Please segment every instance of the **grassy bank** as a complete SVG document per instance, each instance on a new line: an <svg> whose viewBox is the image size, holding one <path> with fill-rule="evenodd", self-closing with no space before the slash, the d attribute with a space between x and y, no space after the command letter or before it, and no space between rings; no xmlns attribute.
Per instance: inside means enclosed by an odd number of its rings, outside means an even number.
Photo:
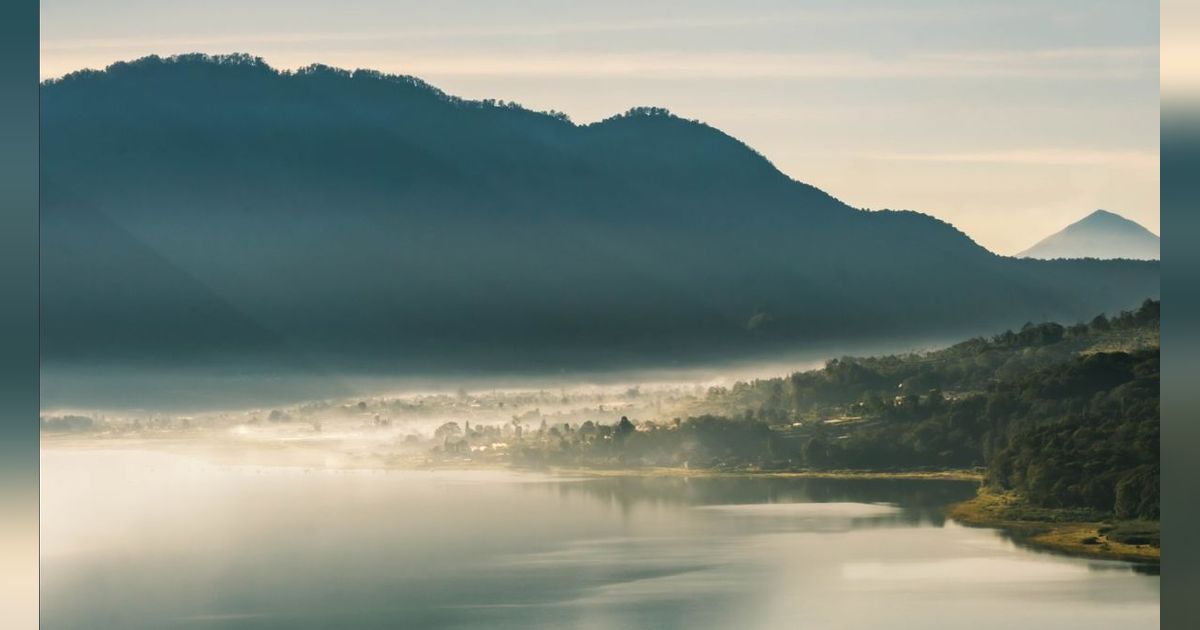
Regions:
<svg viewBox="0 0 1200 630"><path fill-rule="evenodd" d="M952 506L946 515L964 525L1002 529L1018 542L1033 547L1076 555L1107 559L1158 563L1160 556L1158 521L1134 521L1114 522L1089 510L1040 508L1028 504L1017 495L981 489L976 498Z"/></svg>

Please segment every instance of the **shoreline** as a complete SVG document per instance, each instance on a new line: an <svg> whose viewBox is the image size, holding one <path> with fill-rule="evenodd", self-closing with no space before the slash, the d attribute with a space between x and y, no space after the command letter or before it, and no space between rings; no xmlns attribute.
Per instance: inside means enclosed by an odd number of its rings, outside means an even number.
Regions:
<svg viewBox="0 0 1200 630"><path fill-rule="evenodd" d="M1161 548L1150 544L1138 544L1117 540L1123 529L1140 528L1157 541L1159 525L1157 521L1132 522L1123 524L1104 519L1088 520L1072 520L1072 515L1065 510L1038 510L1037 518L1029 518L1022 500L1014 495L981 489L977 497L950 506L946 512L947 517L965 526L997 529L1010 536L1016 543L1039 549L1073 556L1156 565L1160 563Z"/></svg>
<svg viewBox="0 0 1200 630"><path fill-rule="evenodd" d="M597 477L679 477L733 478L744 477L779 478L844 479L895 479L918 480L981 481L984 475L968 470L921 471L815 470L777 470L658 467L607 468L569 467L545 467L537 468L508 464L508 468L514 470L576 476Z"/></svg>

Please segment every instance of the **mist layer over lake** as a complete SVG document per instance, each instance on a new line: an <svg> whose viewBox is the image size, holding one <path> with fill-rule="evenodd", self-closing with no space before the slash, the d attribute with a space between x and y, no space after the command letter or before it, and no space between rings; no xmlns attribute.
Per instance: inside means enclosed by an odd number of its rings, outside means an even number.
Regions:
<svg viewBox="0 0 1200 630"><path fill-rule="evenodd" d="M196 458L147 450L47 448L42 455L42 627L47 628L847 628L1157 628L1159 577L1138 573L1130 564L1070 558L1023 549L992 530L961 527L940 517L942 506L972 496L974 483L953 481L634 477L574 478L496 471L360 471L216 465Z"/></svg>

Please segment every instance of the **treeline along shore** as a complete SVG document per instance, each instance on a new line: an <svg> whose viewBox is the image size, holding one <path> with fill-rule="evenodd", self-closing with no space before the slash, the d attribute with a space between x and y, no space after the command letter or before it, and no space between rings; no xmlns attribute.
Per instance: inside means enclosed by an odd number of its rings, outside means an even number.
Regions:
<svg viewBox="0 0 1200 630"><path fill-rule="evenodd" d="M652 392L635 387L614 396L577 392L514 392L314 403L234 417L217 414L216 419L161 417L119 421L75 415L42 417L43 430L51 440L103 435L113 439L178 438L187 435L219 436L234 453L236 443L309 455L326 466L336 449L347 466L507 466L606 475L763 475L833 477L893 477L978 480L980 496L949 511L961 523L1004 528L1029 544L1097 556L1142 560L1158 559L1159 479L1159 301L1147 300L1138 309L1074 324L1041 323L929 352L829 360L823 368L718 387Z"/></svg>
<svg viewBox="0 0 1200 630"><path fill-rule="evenodd" d="M703 473L932 476L981 479L980 497L950 511L962 523L1006 527L1031 544L1093 555L1145 560L1158 559L1159 479L1159 301L1148 300L1135 310L1071 325L1035 323L988 338L971 339L939 351L895 356L833 359L821 369L712 389L692 406L697 413L664 421L623 418L615 424L584 423L527 427L513 441L490 427L474 427L465 433L453 424L441 427L441 455L469 454L469 445L495 439L511 462L527 466Z"/></svg>

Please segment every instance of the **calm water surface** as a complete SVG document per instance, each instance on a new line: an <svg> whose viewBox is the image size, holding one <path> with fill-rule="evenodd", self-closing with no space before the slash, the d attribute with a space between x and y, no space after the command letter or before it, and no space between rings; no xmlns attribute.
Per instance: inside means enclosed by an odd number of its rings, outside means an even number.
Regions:
<svg viewBox="0 0 1200 630"><path fill-rule="evenodd" d="M973 494L973 483L931 481L659 478L570 479L498 472L344 472L221 466L182 456L144 451L53 449L42 452L42 626L46 628L407 628L757 629L886 628L1057 629L1158 628L1159 578L1135 572L1129 564L1069 558L1022 549L991 530L960 527L939 517L940 507Z"/></svg>

